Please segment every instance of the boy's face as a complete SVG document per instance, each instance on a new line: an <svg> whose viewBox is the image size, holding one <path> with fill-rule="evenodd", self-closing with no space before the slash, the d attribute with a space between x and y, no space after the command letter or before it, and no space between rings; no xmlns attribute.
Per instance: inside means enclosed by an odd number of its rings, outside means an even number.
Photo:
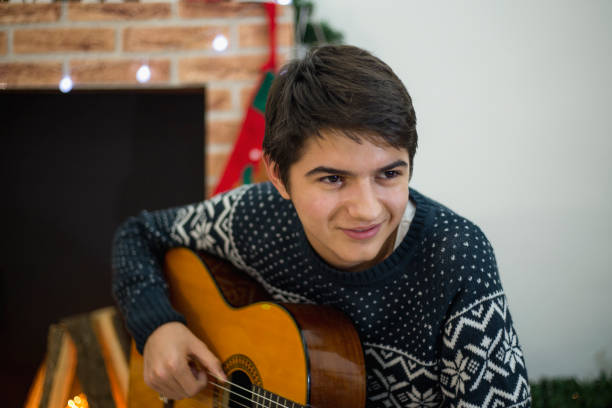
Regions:
<svg viewBox="0 0 612 408"><path fill-rule="evenodd" d="M284 186L273 170L273 163L266 160L269 177L283 197L292 201L310 243L317 253L332 266L343 270L356 271L365 269L383 260L392 252L397 228L409 199L409 153L404 149L374 145L364 138L358 143L343 135L329 131L322 132L323 138L313 137L307 140L301 158L290 167L288 189Z"/></svg>

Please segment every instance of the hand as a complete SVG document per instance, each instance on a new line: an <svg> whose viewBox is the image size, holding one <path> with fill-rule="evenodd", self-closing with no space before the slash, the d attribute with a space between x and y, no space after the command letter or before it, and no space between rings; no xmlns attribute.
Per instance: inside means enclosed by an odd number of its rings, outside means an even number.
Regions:
<svg viewBox="0 0 612 408"><path fill-rule="evenodd" d="M193 396L207 385L208 379L206 371L225 381L226 377L223 371L221 363L202 341L197 338L186 326L178 322L169 322L160 326L150 335L145 344L143 353L144 361L144 380L146 384L166 398L176 400ZM201 367L200 371L194 367Z"/></svg>

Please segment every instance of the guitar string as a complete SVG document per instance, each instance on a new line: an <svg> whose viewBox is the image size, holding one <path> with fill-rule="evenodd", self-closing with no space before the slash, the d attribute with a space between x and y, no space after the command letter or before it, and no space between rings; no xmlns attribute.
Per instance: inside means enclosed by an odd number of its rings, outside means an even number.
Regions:
<svg viewBox="0 0 612 408"><path fill-rule="evenodd" d="M216 379L232 386L247 392L252 393L253 391L232 382L228 380L224 381L221 378L210 372L207 373L211 376ZM211 381L211 384L219 388L221 388L231 393L239 395L243 398L247 399L247 398L238 393L220 385L217 383ZM291 408L287 406L274 401L270 398L257 394L259 396L266 400L270 401L272 403L277 404L277 406L282 407ZM309 404L305 405L301 407L310 408ZM251 401L263 406L263 405L253 400L249 400ZM268 390L263 389L261 390L269 392Z"/></svg>
<svg viewBox="0 0 612 408"><path fill-rule="evenodd" d="M247 397L228 388L222 386L213 382L210 383L215 386L228 392L228 393L236 395L250 402L258 405L265 408L266 405ZM265 399L276 405L276 407L291 408L287 405L285 405L278 402L274 402L273 400L261 395L257 394L259 396ZM250 407L239 402L234 400L233 402L237 403L243 407L249 408ZM274 407L269 406L267 407L274 408ZM243 387L237 386L241 388Z"/></svg>
<svg viewBox="0 0 612 408"><path fill-rule="evenodd" d="M258 402L248 398L232 390L213 382L210 383L219 388L223 389L227 391L231 394L234 394L262 406L265 406ZM261 398L268 401L273 404L280 407L291 408L287 405L284 405L281 403L265 396L266 395L261 395L255 392L256 395ZM229 381L226 381L228 384L252 394L254 391L236 384ZM300 407L309 408L311 405L300 405ZM264 389L260 389L265 392L271 392ZM277 395L277 399L278 398L284 398ZM297 404L295 403L291 401L292 404ZM276 395L272 393L270 394Z"/></svg>

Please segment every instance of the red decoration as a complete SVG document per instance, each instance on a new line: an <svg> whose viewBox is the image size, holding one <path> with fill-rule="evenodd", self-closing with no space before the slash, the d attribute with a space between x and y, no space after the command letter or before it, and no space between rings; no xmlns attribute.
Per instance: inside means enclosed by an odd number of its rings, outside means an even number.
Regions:
<svg viewBox="0 0 612 408"><path fill-rule="evenodd" d="M245 115L238 137L220 180L212 195L226 191L241 184L250 183L262 176L256 177L262 155L262 146L265 128L264 114L266 97L272 81L276 67L276 8L274 3L265 3L269 24L269 59L261 68L263 72L258 88L254 95Z"/></svg>

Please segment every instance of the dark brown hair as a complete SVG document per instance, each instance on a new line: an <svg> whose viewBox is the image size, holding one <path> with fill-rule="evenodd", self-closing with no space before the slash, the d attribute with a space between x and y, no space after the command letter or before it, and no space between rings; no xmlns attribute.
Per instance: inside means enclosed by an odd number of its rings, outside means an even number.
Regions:
<svg viewBox="0 0 612 408"><path fill-rule="evenodd" d="M368 52L357 47L344 45L326 45L312 50L302 59L292 61L285 65L275 79L270 90L265 111L265 134L263 144L264 154L275 164L278 174L285 186L289 188L289 172L291 165L300 159L305 141L312 136L322 137L320 132L324 130L336 131L358 142L365 138L372 143L406 149L409 154L411 175L417 144L416 117L411 98L403 84L388 65Z"/></svg>

